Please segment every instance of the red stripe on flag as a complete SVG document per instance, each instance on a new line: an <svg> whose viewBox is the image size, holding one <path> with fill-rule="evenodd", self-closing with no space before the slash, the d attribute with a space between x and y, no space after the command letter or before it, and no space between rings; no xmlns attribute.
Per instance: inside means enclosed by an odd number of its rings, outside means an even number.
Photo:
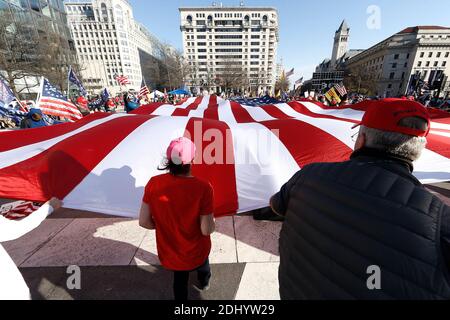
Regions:
<svg viewBox="0 0 450 320"><path fill-rule="evenodd" d="M205 111L204 114L204 118L207 119L215 120L219 120L218 108L217 97L216 95L212 95L209 102L208 107Z"/></svg>
<svg viewBox="0 0 450 320"><path fill-rule="evenodd" d="M272 117L276 119L282 120L283 119L293 119L293 117L289 116L275 106L271 105L265 105L267 106L262 106L261 109L262 109Z"/></svg>
<svg viewBox="0 0 450 320"><path fill-rule="evenodd" d="M233 101L230 101L231 109L233 114L235 118L238 123L252 123L257 122L253 119L248 111L238 103Z"/></svg>
<svg viewBox="0 0 450 320"><path fill-rule="evenodd" d="M199 106L203 99L203 97L197 97L195 101L189 105L186 109L180 108L176 108L174 112L173 111L172 116L176 116L185 117L189 116L190 111L197 110Z"/></svg>
<svg viewBox="0 0 450 320"><path fill-rule="evenodd" d="M214 191L214 215L218 217L236 214L238 207L238 199L236 183L236 176L234 162L234 153L233 142L228 125L224 122L197 118L191 118L186 127L187 132L185 136L190 137L195 142L197 149L197 156L192 167L193 175L212 184ZM204 138L209 138L204 135L210 128L220 132L222 138L226 141L203 142ZM217 163L210 164L211 161L203 155L212 155L213 159L218 159ZM221 155L217 155L216 152L221 152ZM217 143L217 149L213 148ZM227 159L232 159L232 161L227 161ZM201 157L199 162L198 157Z"/></svg>
<svg viewBox="0 0 450 320"><path fill-rule="evenodd" d="M163 105L165 105L165 103L161 102L156 102L158 103L153 103L146 105L144 105L129 113L129 114L142 115L152 115L157 109Z"/></svg>
<svg viewBox="0 0 450 320"><path fill-rule="evenodd" d="M447 137L431 133L430 133L427 138L427 144L426 148L431 151L435 152L447 158L450 158L450 139Z"/></svg>
<svg viewBox="0 0 450 320"><path fill-rule="evenodd" d="M48 140L55 138L76 130L94 121L110 116L110 114L104 113L97 113L90 115L75 123L68 123L51 126L25 130L0 132L0 152L6 151Z"/></svg>
<svg viewBox="0 0 450 320"><path fill-rule="evenodd" d="M109 122L107 127L99 125L64 140L52 147L31 158L0 170L0 184L2 188L0 192L0 197L11 199L24 199L34 201L46 201L54 196L63 199L125 138L138 127L153 117L149 116L136 116L113 119ZM92 139L92 137L103 137L100 139Z"/></svg>
<svg viewBox="0 0 450 320"><path fill-rule="evenodd" d="M307 165L318 162L337 162L349 160L351 153L354 151L338 139L326 132L310 124L299 120L279 120L265 121L260 123L270 130L279 130L279 139L284 145L301 168ZM327 153L322 151L327 149ZM299 137L305 137L303 140ZM320 148L316 147L320 144Z"/></svg>

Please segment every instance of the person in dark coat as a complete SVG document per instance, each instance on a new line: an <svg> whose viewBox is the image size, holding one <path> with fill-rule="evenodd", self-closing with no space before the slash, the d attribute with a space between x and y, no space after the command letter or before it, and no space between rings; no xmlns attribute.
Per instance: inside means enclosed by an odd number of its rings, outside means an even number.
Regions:
<svg viewBox="0 0 450 320"><path fill-rule="evenodd" d="M271 207L275 212L285 217L279 241L280 256L279 281L281 299L288 300L356 299L371 300L409 299L416 300L450 299L450 208L437 197L429 192L413 175L413 162L419 159L427 143L426 137L430 129L430 121L426 108L419 103L407 100L378 101L367 110L362 121L351 160L343 163L322 163L306 166L281 188L280 192L271 198Z"/></svg>

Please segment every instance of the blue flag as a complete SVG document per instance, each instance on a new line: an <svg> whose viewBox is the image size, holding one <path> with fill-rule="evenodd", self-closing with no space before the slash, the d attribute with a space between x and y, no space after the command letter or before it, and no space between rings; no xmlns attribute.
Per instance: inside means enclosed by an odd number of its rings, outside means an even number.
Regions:
<svg viewBox="0 0 450 320"><path fill-rule="evenodd" d="M73 71L71 67L69 73L69 81L76 86L77 86L82 96L87 96L87 92L81 82Z"/></svg>
<svg viewBox="0 0 450 320"><path fill-rule="evenodd" d="M16 100L14 93L12 91L9 86L6 82L1 76L0 78L0 106L6 106L13 101Z"/></svg>
<svg viewBox="0 0 450 320"><path fill-rule="evenodd" d="M105 103L109 98L109 94L106 88L102 91L101 96L102 99Z"/></svg>

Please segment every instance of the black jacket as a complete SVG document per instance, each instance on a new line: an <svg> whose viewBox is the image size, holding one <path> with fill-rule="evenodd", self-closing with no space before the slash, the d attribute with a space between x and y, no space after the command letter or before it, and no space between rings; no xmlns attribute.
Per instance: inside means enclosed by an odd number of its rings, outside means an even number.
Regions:
<svg viewBox="0 0 450 320"><path fill-rule="evenodd" d="M412 164L407 160L383 154L373 150L366 149L355 153L349 162L329 164L315 164L305 167L291 179L273 199L273 208L286 216L280 236L280 262L279 275L281 299L450 299L450 276L441 245L443 236L449 237L440 231L449 232L450 208L424 188L412 174ZM368 290L368 266L378 266L381 271L381 290ZM445 217L445 226L440 225Z"/></svg>

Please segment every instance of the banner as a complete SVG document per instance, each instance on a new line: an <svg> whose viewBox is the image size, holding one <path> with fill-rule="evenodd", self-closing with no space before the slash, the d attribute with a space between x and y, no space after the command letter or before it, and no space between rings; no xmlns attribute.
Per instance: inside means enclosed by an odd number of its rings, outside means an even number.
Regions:
<svg viewBox="0 0 450 320"><path fill-rule="evenodd" d="M325 96L330 103L334 101L333 100L337 102L335 103L341 103L341 101L342 101L340 97L337 93L334 87L333 86L325 95Z"/></svg>

